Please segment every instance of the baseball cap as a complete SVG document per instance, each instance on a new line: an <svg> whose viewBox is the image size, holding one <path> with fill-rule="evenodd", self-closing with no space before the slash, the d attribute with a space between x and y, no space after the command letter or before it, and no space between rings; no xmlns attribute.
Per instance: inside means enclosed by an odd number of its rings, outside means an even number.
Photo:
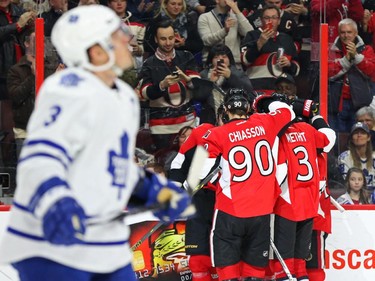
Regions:
<svg viewBox="0 0 375 281"><path fill-rule="evenodd" d="M279 76L278 76L275 82L275 84L277 84L283 81L286 81L290 83L295 84L295 80L294 80L293 76L287 73L283 73Z"/></svg>
<svg viewBox="0 0 375 281"><path fill-rule="evenodd" d="M369 128L366 124L361 122L358 122L354 124L351 129L350 134L353 134L355 130L361 129L365 131L365 132L369 134L370 132Z"/></svg>

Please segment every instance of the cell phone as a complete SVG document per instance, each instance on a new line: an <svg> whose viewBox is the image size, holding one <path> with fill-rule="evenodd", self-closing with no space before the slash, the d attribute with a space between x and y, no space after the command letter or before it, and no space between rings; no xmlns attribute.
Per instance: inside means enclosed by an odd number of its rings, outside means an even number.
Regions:
<svg viewBox="0 0 375 281"><path fill-rule="evenodd" d="M267 24L266 22L265 29L273 29L273 23L272 22L268 22Z"/></svg>
<svg viewBox="0 0 375 281"><path fill-rule="evenodd" d="M179 75L178 71L173 71L172 74L174 76L179 76Z"/></svg>
<svg viewBox="0 0 375 281"><path fill-rule="evenodd" d="M223 59L219 59L217 62L217 67L221 67L224 63L224 60Z"/></svg>
<svg viewBox="0 0 375 281"><path fill-rule="evenodd" d="M277 59L278 59L282 56L284 55L284 48L278 48L277 53Z"/></svg>

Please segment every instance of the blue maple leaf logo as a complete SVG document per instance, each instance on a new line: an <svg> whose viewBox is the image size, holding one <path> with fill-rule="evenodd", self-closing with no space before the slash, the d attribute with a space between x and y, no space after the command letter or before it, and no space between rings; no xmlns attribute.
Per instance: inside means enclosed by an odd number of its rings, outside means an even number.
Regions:
<svg viewBox="0 0 375 281"><path fill-rule="evenodd" d="M125 188L125 184L128 172L129 160L128 144L129 140L128 136L125 132L121 138L121 148L118 154L114 149L109 152L109 161L108 170L112 176L112 186L119 188L119 192L118 197L121 198L121 190Z"/></svg>
<svg viewBox="0 0 375 281"><path fill-rule="evenodd" d="M84 79L80 77L76 74L72 73L68 73L68 74L62 76L60 82L61 85L68 87L74 87L78 85L80 81L84 80Z"/></svg>

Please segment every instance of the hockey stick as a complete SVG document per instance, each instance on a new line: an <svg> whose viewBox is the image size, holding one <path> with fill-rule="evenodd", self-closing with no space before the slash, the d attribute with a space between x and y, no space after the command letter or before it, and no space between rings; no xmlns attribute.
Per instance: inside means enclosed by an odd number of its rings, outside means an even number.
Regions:
<svg viewBox="0 0 375 281"><path fill-rule="evenodd" d="M187 185L187 189L188 193L192 196L194 193L194 191L199 184L200 180L199 177L203 168L205 163L204 163L208 156L208 152L205 150L203 146L197 146L191 162L187 178L186 179Z"/></svg>
<svg viewBox="0 0 375 281"><path fill-rule="evenodd" d="M220 165L219 167L218 165L214 170L207 175L205 179L201 180L203 181L193 189L193 195L206 185L207 183L211 181L211 180L221 169Z"/></svg>
<svg viewBox="0 0 375 281"><path fill-rule="evenodd" d="M164 225L164 223L160 221L153 227L152 229L145 234L132 246L131 245L131 250L134 251L146 240L157 230Z"/></svg>
<svg viewBox="0 0 375 281"><path fill-rule="evenodd" d="M270 244L278 259L281 265L289 280L290 281L297 281L297 279L292 276L289 269L285 263L285 262L278 250L272 238L270 238Z"/></svg>

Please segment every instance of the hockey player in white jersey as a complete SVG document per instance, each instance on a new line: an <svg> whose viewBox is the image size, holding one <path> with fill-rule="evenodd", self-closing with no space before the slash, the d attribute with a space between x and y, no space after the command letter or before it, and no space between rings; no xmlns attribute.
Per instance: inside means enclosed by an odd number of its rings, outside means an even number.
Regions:
<svg viewBox="0 0 375 281"><path fill-rule="evenodd" d="M139 122L139 104L134 90L116 77L133 64L128 46L131 36L113 11L101 5L76 7L62 15L52 31L52 41L63 61L68 68L49 77L41 88L36 105L27 129L28 135L20 156L17 177L17 188L7 230L0 246L0 262L11 263L18 271L21 281L43 281L136 280L131 265L132 254L129 247L129 227L122 221L109 221L92 225L87 224L88 220L110 217L122 211L126 206L130 196L135 195L144 200L145 204L166 203L167 207L155 213L162 220L171 222L190 207L190 199L186 192L169 181L148 172L146 177L133 161L136 135Z"/></svg>

